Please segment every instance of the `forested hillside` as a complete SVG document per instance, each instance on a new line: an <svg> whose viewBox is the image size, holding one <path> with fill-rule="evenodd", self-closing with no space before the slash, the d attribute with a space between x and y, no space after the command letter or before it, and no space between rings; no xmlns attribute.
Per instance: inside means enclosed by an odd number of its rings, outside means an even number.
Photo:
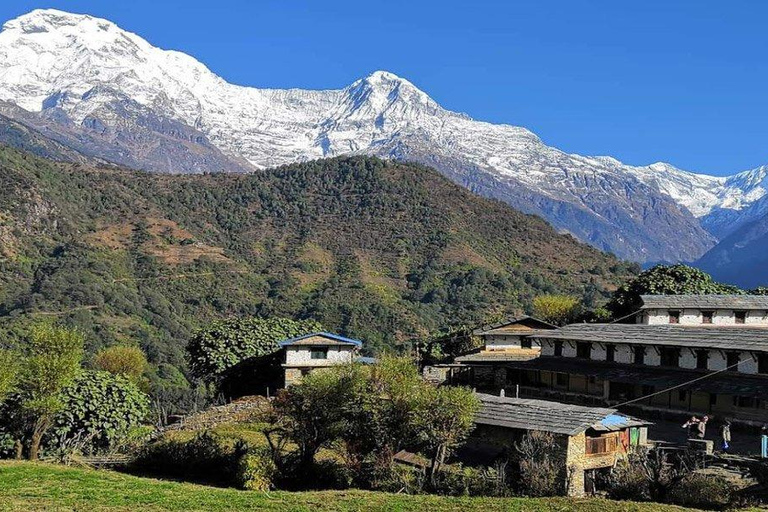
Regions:
<svg viewBox="0 0 768 512"><path fill-rule="evenodd" d="M129 339L138 341L166 379L178 379L184 366L183 347L194 329L213 319L232 316L275 315L317 319L328 329L365 339L368 352L394 346L450 325L479 322L528 307L536 293L565 292L585 297L587 304L601 298L634 268L554 230L539 218L522 214L499 202L479 198L423 166L390 163L367 157L338 158L288 166L247 175L169 176L49 161L8 147L0 147L0 323L7 343L31 319L50 316L86 330L90 350Z"/></svg>

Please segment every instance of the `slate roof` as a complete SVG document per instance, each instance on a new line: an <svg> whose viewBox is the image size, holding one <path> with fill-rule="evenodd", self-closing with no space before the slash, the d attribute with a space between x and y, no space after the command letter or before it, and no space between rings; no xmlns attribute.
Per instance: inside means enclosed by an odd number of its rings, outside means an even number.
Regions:
<svg viewBox="0 0 768 512"><path fill-rule="evenodd" d="M670 324L658 325L630 324L572 324L553 331L530 336L534 338L545 338L575 341L588 341L600 343L670 346L689 348L705 348L723 350L735 350L768 352L768 327L756 327L740 325L728 326L687 326Z"/></svg>
<svg viewBox="0 0 768 512"><path fill-rule="evenodd" d="M510 398L478 393L481 405L475 420L476 424L492 425L516 429L544 431L572 436L590 429L601 431L614 431L633 426L643 426L649 423L619 413L614 409L581 406L543 400Z"/></svg>
<svg viewBox="0 0 768 512"><path fill-rule="evenodd" d="M641 309L683 309L687 308L694 309L710 309L714 310L721 309L748 310L768 310L768 296L762 295L719 295L715 294L703 295L692 295L641 295L643 305Z"/></svg>
<svg viewBox="0 0 768 512"><path fill-rule="evenodd" d="M492 331L497 331L501 332L503 328L511 326L515 324L521 324L532 329L555 329L556 326L527 315L524 315L516 317L510 317L502 321L496 323L483 326L473 331L473 334L477 335L492 334Z"/></svg>
<svg viewBox="0 0 768 512"><path fill-rule="evenodd" d="M315 332L312 333L285 340L279 342L280 347L284 347L288 345L320 345L324 346L343 345L353 345L359 347L363 346L361 341L326 332ZM312 338L323 338L320 341L312 340Z"/></svg>
<svg viewBox="0 0 768 512"><path fill-rule="evenodd" d="M455 357L455 362L466 363L470 363L474 362L483 363L485 362L492 363L515 361L524 361L533 359L540 356L540 349L517 349L492 351L482 350L478 350Z"/></svg>
<svg viewBox="0 0 768 512"><path fill-rule="evenodd" d="M768 379L764 376L726 372L718 374L715 378L704 379L691 383L691 381L708 373L707 371L676 368L672 371L668 368L639 365L611 363L603 361L593 361L581 359L546 356L533 360L506 363L505 367L518 370L538 370L579 375L623 383L654 386L656 390L683 385L680 390L699 391L717 394L760 397L764 396Z"/></svg>

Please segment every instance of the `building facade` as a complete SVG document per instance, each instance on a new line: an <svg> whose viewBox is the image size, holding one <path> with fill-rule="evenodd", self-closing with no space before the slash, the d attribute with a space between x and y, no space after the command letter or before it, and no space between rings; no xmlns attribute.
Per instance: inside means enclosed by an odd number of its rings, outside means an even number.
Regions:
<svg viewBox="0 0 768 512"><path fill-rule="evenodd" d="M595 490L596 475L601 471L611 468L621 459L625 458L633 448L647 443L647 422L618 413L615 409L588 407L541 400L508 398L479 393L481 407L476 417L476 428L462 450L466 457L475 457L475 461L488 465L515 452L515 447L529 432L545 432L552 435L556 451L555 455L563 469L563 485L568 495L582 496Z"/></svg>
<svg viewBox="0 0 768 512"><path fill-rule="evenodd" d="M313 371L359 360L359 353L363 342L334 334L323 332L318 332L282 341L280 345L284 352L283 366L285 374L285 387L301 382L302 377Z"/></svg>
<svg viewBox="0 0 768 512"><path fill-rule="evenodd" d="M760 296L643 296L644 307L629 319L636 323L574 324L557 329L539 330L528 335L525 344L538 352L538 356L522 360L496 360L458 357L450 375L454 382L465 382L497 393L499 388L525 396L539 397L595 405L625 405L661 412L708 414L747 424L760 425L768 422L768 297ZM493 379L477 377L492 375Z"/></svg>

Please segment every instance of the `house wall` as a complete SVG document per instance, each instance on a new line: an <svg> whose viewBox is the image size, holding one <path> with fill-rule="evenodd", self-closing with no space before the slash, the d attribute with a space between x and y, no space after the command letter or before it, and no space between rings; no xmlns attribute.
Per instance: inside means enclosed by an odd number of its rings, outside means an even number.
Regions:
<svg viewBox="0 0 768 512"><path fill-rule="evenodd" d="M687 308L685 309L652 309L644 310L641 322L648 325L654 325L669 324L669 311L680 311L680 325L703 325L702 309L697 309ZM712 325L735 325L735 310L731 309L722 309L718 310L714 310ZM768 325L768 311L764 310L749 310L747 314L745 325Z"/></svg>
<svg viewBox="0 0 768 512"><path fill-rule="evenodd" d="M351 362L356 351L354 346L332 346L328 347L327 359L311 359L311 348L327 348L320 346L311 347L309 346L289 346L285 347L286 353L286 365L323 366L329 364L345 363Z"/></svg>
<svg viewBox="0 0 768 512"><path fill-rule="evenodd" d="M487 335L483 337L486 350L502 350L517 349L521 348L520 335Z"/></svg>

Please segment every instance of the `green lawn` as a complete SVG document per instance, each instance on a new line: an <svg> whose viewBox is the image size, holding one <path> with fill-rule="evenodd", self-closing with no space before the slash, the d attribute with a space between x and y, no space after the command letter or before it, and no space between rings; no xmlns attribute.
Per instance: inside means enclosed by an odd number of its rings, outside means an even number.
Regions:
<svg viewBox="0 0 768 512"><path fill-rule="evenodd" d="M560 498L556 499L490 498L451 498L431 496L410 496L361 491L287 492L257 493L136 477L113 472L73 468L40 463L12 462L0 462L0 511L133 511L242 511L263 510L286 511L354 511L360 510L493 512L502 511L539 512L543 511L622 512L636 511L645 512L684 510L676 507L595 499L575 500Z"/></svg>

